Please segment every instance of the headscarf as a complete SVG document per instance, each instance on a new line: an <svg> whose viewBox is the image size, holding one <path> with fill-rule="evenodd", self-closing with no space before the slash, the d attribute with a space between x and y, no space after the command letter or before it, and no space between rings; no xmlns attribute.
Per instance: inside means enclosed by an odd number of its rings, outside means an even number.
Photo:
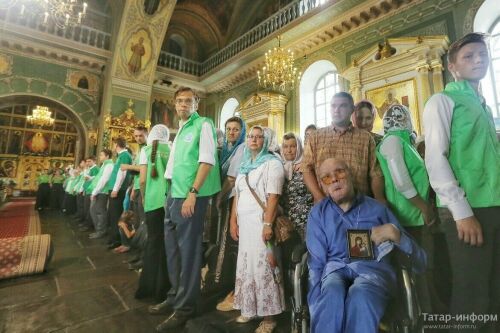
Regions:
<svg viewBox="0 0 500 333"><path fill-rule="evenodd" d="M356 114L361 108L366 107L370 109L371 109L373 119L375 120L375 118L377 114L377 110L374 104L368 100L365 99L360 101L355 105L354 110L354 111L351 116L351 121L354 127L359 128L359 126L357 123L357 119ZM371 129L365 129L371 132L373 128L373 124ZM367 106L368 103L371 107Z"/></svg>
<svg viewBox="0 0 500 333"><path fill-rule="evenodd" d="M411 119L411 115L409 110L405 105L396 104L389 107L385 114L383 118L383 125L385 134L392 131L400 131L404 130L409 132L410 134L413 132L413 128Z"/></svg>
<svg viewBox="0 0 500 333"><path fill-rule="evenodd" d="M294 160L290 161L286 160L285 156L283 152L283 144L282 142L281 151L281 156L284 164L285 174L288 178L288 180L291 180L292 178L295 165L300 164L302 160L303 154L303 146L300 137L296 136L294 133L290 132L290 133L285 134L283 138L283 142L286 140L295 139L296 141L297 148L296 149L296 154Z"/></svg>
<svg viewBox="0 0 500 333"><path fill-rule="evenodd" d="M277 153L279 154L280 147L277 140L276 132L272 129L268 127L263 127L264 135L269 137L269 142L268 151L272 152L273 153Z"/></svg>
<svg viewBox="0 0 500 333"><path fill-rule="evenodd" d="M164 144L168 143L170 135L168 127L162 124L158 124L154 126L153 127L147 137L147 145L151 145L152 144L154 140L158 140L159 142Z"/></svg>
<svg viewBox="0 0 500 333"><path fill-rule="evenodd" d="M224 132L221 129L217 128L216 131L217 143L217 147L218 149L222 148L224 140L225 134L224 136Z"/></svg>
<svg viewBox="0 0 500 333"><path fill-rule="evenodd" d="M230 164L231 158L234 154L239 146L241 144L245 142L246 134L246 125L242 118L238 118L239 124L240 122L241 128L240 135L236 142L233 144L227 141L227 136L224 137L224 139L220 161L221 169L221 174L222 178L225 178Z"/></svg>
<svg viewBox="0 0 500 333"><path fill-rule="evenodd" d="M269 151L269 143L271 138L269 136L272 132L266 131L264 127L258 126L253 126L249 131L250 134L254 128L262 129L261 130L264 136L264 142L261 150L253 161L251 152L247 145L245 147L244 154L239 171L240 174L247 175L251 171L257 168L264 163L270 160L275 159L279 160L278 157Z"/></svg>

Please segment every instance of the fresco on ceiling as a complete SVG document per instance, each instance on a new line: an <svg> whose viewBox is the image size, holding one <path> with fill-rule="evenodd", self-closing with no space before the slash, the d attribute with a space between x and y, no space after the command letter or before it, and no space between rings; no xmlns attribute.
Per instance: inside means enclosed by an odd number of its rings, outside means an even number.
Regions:
<svg viewBox="0 0 500 333"><path fill-rule="evenodd" d="M233 16L234 5L236 1L218 0L177 0L177 5L182 4L193 3L201 5L206 8L206 10L211 12L217 19L221 28L222 32L226 33L232 14Z"/></svg>
<svg viewBox="0 0 500 333"><path fill-rule="evenodd" d="M149 64L152 57L152 43L148 33L145 29L141 29L131 35L126 44L125 53L125 57L127 60L127 66L129 73L133 75L137 75L146 68Z"/></svg>

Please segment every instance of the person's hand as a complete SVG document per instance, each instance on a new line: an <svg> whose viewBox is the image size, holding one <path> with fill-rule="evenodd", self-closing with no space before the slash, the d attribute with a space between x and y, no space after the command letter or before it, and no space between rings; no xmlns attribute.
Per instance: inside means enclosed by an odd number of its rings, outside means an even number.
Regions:
<svg viewBox="0 0 500 333"><path fill-rule="evenodd" d="M239 239L239 228L236 222L231 222L230 225L230 232L231 236L234 241L238 241Z"/></svg>
<svg viewBox="0 0 500 333"><path fill-rule="evenodd" d="M433 208L432 205L428 204L427 204L424 210L425 211L422 211L423 216L425 225L428 226L435 224L437 217Z"/></svg>
<svg viewBox="0 0 500 333"><path fill-rule="evenodd" d="M192 193L189 193L183 203L181 210L181 214L183 218L189 218L194 214L194 210L196 201L196 194Z"/></svg>
<svg viewBox="0 0 500 333"><path fill-rule="evenodd" d="M456 221L457 230L458 234L458 238L467 244L469 244L472 246L481 246L483 243L483 239L482 230L481 226L475 216L472 216L467 218Z"/></svg>
<svg viewBox="0 0 500 333"><path fill-rule="evenodd" d="M120 166L120 170L123 171L127 171L129 166L131 165L127 164L121 164Z"/></svg>
<svg viewBox="0 0 500 333"><path fill-rule="evenodd" d="M117 198L118 194L118 192L116 191L112 191L110 195L111 198Z"/></svg>
<svg viewBox="0 0 500 333"><path fill-rule="evenodd" d="M215 205L218 211L220 211L222 203L222 192L219 192L216 197Z"/></svg>
<svg viewBox="0 0 500 333"><path fill-rule="evenodd" d="M132 190L130 194L130 201L134 201L135 197L135 190Z"/></svg>
<svg viewBox="0 0 500 333"><path fill-rule="evenodd" d="M95 201L96 197L95 195L91 195L90 199L91 201Z"/></svg>
<svg viewBox="0 0 500 333"><path fill-rule="evenodd" d="M273 235L273 231L271 226L264 225L262 232L262 238L264 242L271 240L271 239Z"/></svg>
<svg viewBox="0 0 500 333"><path fill-rule="evenodd" d="M123 229L127 228L126 227L126 226L125 222L121 221L119 221L118 224L118 226L122 228Z"/></svg>
<svg viewBox="0 0 500 333"><path fill-rule="evenodd" d="M371 239L375 244L377 246L383 242L389 240L399 244L400 238L400 232L398 228L391 223L387 223L382 225L373 227L371 230Z"/></svg>

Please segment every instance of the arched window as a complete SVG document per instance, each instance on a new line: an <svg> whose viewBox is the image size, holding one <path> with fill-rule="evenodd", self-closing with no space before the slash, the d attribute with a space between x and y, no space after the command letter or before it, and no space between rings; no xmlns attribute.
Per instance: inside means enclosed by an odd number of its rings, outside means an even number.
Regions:
<svg viewBox="0 0 500 333"><path fill-rule="evenodd" d="M315 96L314 100L315 112L315 118L314 122L317 127L325 127L331 123L331 117L329 105L330 105L330 100L332 97L339 89L336 72L330 71L320 78L317 83L315 87Z"/></svg>
<svg viewBox="0 0 500 333"><path fill-rule="evenodd" d="M234 116L236 110L239 105L239 102L235 99L237 98L229 98L224 104L221 111L219 119L219 128L223 131L225 131L225 122L230 118Z"/></svg>
<svg viewBox="0 0 500 333"><path fill-rule="evenodd" d="M167 52L183 57L186 57L186 41L184 37L180 35L176 34L171 34L168 38L166 42L166 46L164 43L164 48L165 48Z"/></svg>
<svg viewBox="0 0 500 333"><path fill-rule="evenodd" d="M333 95L340 90L337 70L334 64L326 60L319 60L310 65L304 72L301 78L300 87L300 134L302 137L306 127L311 124L321 127L327 126L331 121L331 117L329 107L330 101Z"/></svg>
<svg viewBox="0 0 500 333"><path fill-rule="evenodd" d="M492 27L490 32L489 45L491 61L490 67L487 76L483 82L483 92L488 104L492 109L494 118L500 118L500 20L498 20ZM495 121L499 122L500 119ZM499 127L500 123L496 126Z"/></svg>

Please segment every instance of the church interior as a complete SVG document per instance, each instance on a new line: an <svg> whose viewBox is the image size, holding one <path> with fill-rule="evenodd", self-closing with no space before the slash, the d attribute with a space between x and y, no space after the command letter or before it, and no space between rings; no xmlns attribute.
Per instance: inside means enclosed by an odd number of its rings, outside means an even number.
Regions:
<svg viewBox="0 0 500 333"><path fill-rule="evenodd" d="M500 13L498 0L84 0L0 0L0 221L0 278L0 332L152 332L164 318L147 314L150 302L133 298L140 273L127 266L128 257L110 252L100 240L90 239L72 223L70 217L57 210L37 211L33 208L40 175L46 170L71 169L90 156L96 156L104 149L112 149L116 138L123 137L134 154L140 152L134 137L134 128L166 124L173 142L180 128L174 93L181 87L192 87L200 99L197 113L212 120L216 128L224 130L225 121L236 115L244 119L248 128L257 125L273 128L280 144L284 133L293 132L301 136L310 124L325 128L331 123L330 100L337 91L349 92L356 103L367 98L377 107L372 132L383 134L383 114L393 103L402 104L409 108L416 136L421 137L425 134L423 114L426 101L454 80L445 57L450 44L467 33L480 32L487 34L491 63L480 88L493 115L497 134L500 138ZM221 299L208 299L202 305L204 316L226 328L225 332L254 332L257 323L236 324L234 312L215 312L215 304ZM279 317L275 332L290 332L290 313L284 312ZM44 260L32 259L26 264L20 263L28 248ZM281 78L275 76L283 71L288 73ZM18 262L13 267L11 252Z"/></svg>

